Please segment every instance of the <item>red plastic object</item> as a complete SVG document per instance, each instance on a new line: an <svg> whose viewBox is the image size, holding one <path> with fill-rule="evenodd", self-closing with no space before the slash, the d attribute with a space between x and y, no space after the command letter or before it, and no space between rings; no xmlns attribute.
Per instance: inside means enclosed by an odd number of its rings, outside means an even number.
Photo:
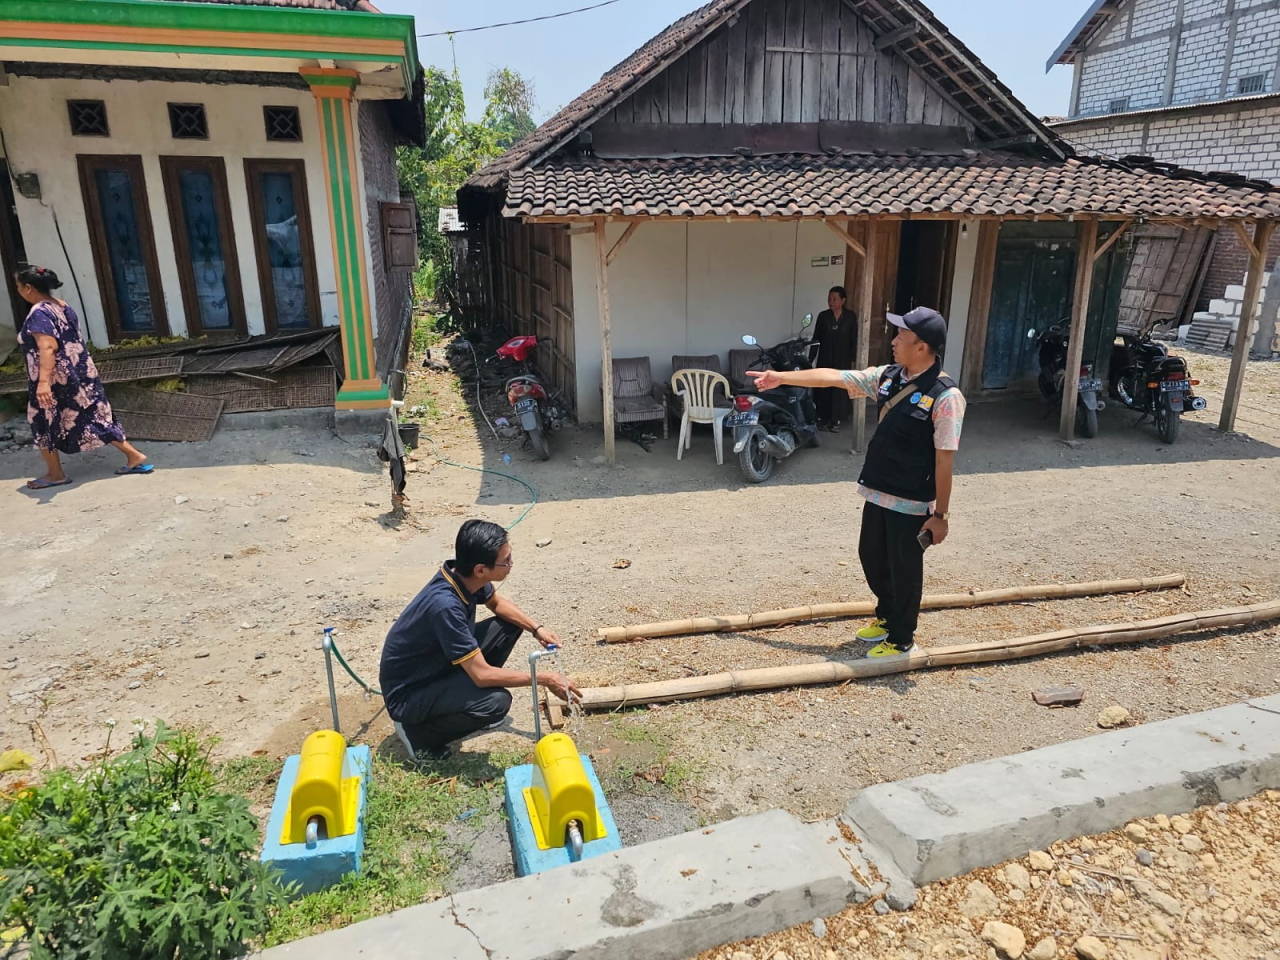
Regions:
<svg viewBox="0 0 1280 960"><path fill-rule="evenodd" d="M500 357L514 360L523 363L537 346L537 338L533 336L518 336L510 339L496 351Z"/></svg>

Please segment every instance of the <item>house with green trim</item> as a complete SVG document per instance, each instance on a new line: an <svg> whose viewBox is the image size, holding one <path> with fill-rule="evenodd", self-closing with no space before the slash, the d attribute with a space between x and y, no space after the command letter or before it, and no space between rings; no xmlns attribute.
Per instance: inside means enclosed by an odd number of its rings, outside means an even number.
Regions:
<svg viewBox="0 0 1280 960"><path fill-rule="evenodd" d="M411 318L410 278L416 257L413 208L400 198L394 148L424 141L423 86L412 17L385 15L367 0L4 0L0 10L0 255L6 278L23 261L51 267L66 281L60 295L76 308L94 345L141 338L178 336L247 337L332 327L340 331L343 360L338 409L376 409L388 406L387 380ZM11 295L0 297L0 325L21 326L26 306Z"/></svg>

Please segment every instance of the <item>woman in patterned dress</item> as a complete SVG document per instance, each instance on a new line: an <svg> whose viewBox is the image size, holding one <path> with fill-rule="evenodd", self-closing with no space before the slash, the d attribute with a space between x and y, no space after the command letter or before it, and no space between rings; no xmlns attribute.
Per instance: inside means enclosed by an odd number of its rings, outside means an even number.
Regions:
<svg viewBox="0 0 1280 960"><path fill-rule="evenodd" d="M24 352L30 381L28 415L34 442L47 466L47 474L26 484L31 489L43 489L71 483L61 467L60 453L76 453L92 450L110 443L126 456L126 464L115 473L150 473L154 469L145 456L127 441L123 429L114 417L94 363L80 335L78 318L70 306L51 294L62 285L54 271L29 265L14 274L18 292L32 307L19 334L19 343Z"/></svg>

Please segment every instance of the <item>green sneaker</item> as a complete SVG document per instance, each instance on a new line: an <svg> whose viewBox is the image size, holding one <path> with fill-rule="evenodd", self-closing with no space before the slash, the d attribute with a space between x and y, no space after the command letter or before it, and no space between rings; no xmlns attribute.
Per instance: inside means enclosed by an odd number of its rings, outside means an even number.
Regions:
<svg viewBox="0 0 1280 960"><path fill-rule="evenodd" d="M914 643L906 649L901 649L893 645L887 641L884 641L867 652L866 658L878 659L891 658L901 656L906 656L915 650Z"/></svg>
<svg viewBox="0 0 1280 960"><path fill-rule="evenodd" d="M872 643L879 643L885 640L888 636L888 632L885 628L886 622L884 619L877 618L869 625L857 631L856 636L857 640L861 642Z"/></svg>

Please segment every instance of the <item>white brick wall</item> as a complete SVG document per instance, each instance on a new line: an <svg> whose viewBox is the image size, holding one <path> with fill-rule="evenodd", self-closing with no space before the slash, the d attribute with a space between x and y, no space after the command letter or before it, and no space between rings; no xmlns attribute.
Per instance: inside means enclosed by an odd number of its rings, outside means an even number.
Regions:
<svg viewBox="0 0 1280 960"><path fill-rule="evenodd" d="M1114 124L1103 118L1094 123L1061 127L1057 130L1080 150L1117 156L1138 154L1200 170L1223 170L1280 183L1280 104L1263 108L1226 110L1201 116L1179 115L1143 119L1133 118Z"/></svg>
<svg viewBox="0 0 1280 960"><path fill-rule="evenodd" d="M1236 94L1240 77L1260 73L1266 74L1268 90L1276 68L1278 48L1280 48L1280 10L1273 9L1251 13L1240 17L1226 92L1229 97Z"/></svg>
<svg viewBox="0 0 1280 960"><path fill-rule="evenodd" d="M1227 0L1186 0L1184 7L1183 22L1190 23L1210 17L1218 16L1224 14L1227 9ZM1242 6L1238 2L1236 6Z"/></svg>
<svg viewBox="0 0 1280 960"><path fill-rule="evenodd" d="M1177 68L1172 101L1174 105L1198 102L1218 97L1221 78L1226 60L1228 35L1227 28L1222 24L1210 24L1196 28L1184 28L1178 48Z"/></svg>
<svg viewBox="0 0 1280 960"><path fill-rule="evenodd" d="M1114 44L1125 41L1128 37L1128 25L1132 15L1132 10L1126 10L1125 12L1115 17L1108 28L1104 30L1096 42L1097 48L1102 49Z"/></svg>
<svg viewBox="0 0 1280 960"><path fill-rule="evenodd" d="M1116 17L1078 60L1079 82L1078 117L1108 113L1112 101L1129 98L1129 110L1204 102L1237 96L1239 78L1261 73L1267 77L1264 92L1275 91L1274 79L1280 54L1280 11L1271 0L1183 0L1181 28L1177 39L1171 102L1165 102L1169 71L1169 51L1177 21L1178 0L1128 0L1123 14ZM1233 18L1236 24L1234 50L1228 50ZM1253 9L1265 5L1270 9Z"/></svg>
<svg viewBox="0 0 1280 960"><path fill-rule="evenodd" d="M1129 110L1163 105L1164 73L1168 57L1168 39L1157 39L1089 56L1084 62L1080 88L1080 114L1087 115L1107 112L1111 99L1129 97Z"/></svg>
<svg viewBox="0 0 1280 960"><path fill-rule="evenodd" d="M1178 0L1133 0L1133 15L1132 37L1137 38L1153 33L1169 29L1175 21Z"/></svg>

